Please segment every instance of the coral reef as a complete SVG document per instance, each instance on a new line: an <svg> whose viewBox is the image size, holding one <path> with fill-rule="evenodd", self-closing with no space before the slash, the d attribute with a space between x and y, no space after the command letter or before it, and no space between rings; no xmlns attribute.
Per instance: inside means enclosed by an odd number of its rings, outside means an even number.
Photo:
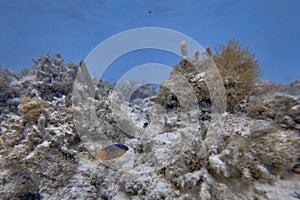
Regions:
<svg viewBox="0 0 300 200"><path fill-rule="evenodd" d="M17 111L17 107L21 100L17 98L20 96L20 92L19 87L15 87L13 83L18 81L20 78L20 76L13 72L6 69L0 68L0 116L2 113L2 116L11 112L15 112Z"/></svg>
<svg viewBox="0 0 300 200"><path fill-rule="evenodd" d="M252 92L256 82L262 76L260 69L259 63L255 58L255 54L253 53L238 40L229 40L225 45L223 44L216 47L216 52L214 56L213 54L213 59L217 66L222 76L227 96L227 110L232 112L233 111L240 110L238 106L242 100L250 96Z"/></svg>
<svg viewBox="0 0 300 200"><path fill-rule="evenodd" d="M89 129L76 130L75 125L77 120L72 105L72 91L74 82L79 72L75 63L65 65L59 53L51 58L47 55L35 60L36 66L20 75L1 68L0 112L1 132L0 159L0 199L153 199L300 199L300 176L299 172L300 158L299 110L300 106L299 94L299 82L295 82L290 85L282 86L267 82L261 82L255 85L252 96L241 105L242 113L222 113L224 132L218 138L216 143L210 143L210 129L213 125L217 130L220 126L212 120L211 104L206 82L211 77L193 69L194 62L199 59L199 52L192 58L187 57L187 47L183 45L184 58L174 69L170 76L176 77L176 73L182 74L195 92L198 105L196 118L184 115L185 108L178 98L188 94L186 90L172 91L162 85L157 95L154 87L148 85L140 88L127 99L131 101L115 106L114 99L117 95L114 84L101 80L92 80L95 90L95 99L92 100L99 126L105 133L105 137L117 143L125 144L130 149L119 159L124 160L121 166L111 161L111 165L102 163L94 157L86 143L86 139L77 133L83 131L89 132ZM149 136L131 135L125 130L132 128L131 124L120 124L120 117L115 111L116 107L127 114L136 128L136 134L155 133ZM91 113L79 113L78 117L88 117ZM147 172L144 166L150 166L151 170ZM162 104L160 108L156 103ZM123 87L133 86L129 84ZM83 124L87 121L82 119ZM151 131L147 132L149 126Z"/></svg>
<svg viewBox="0 0 300 200"><path fill-rule="evenodd" d="M258 91L253 96L249 98L248 102L246 105L245 110L251 118L271 120L285 128L289 128L293 129L300 130L300 95L299 97L300 86L299 81L295 81L288 86L275 86L271 83L267 84L262 82L258 83L257 88L263 88L263 85L272 85L268 87L270 89L265 89L265 93L261 93Z"/></svg>
<svg viewBox="0 0 300 200"><path fill-rule="evenodd" d="M32 84L32 88L36 90L40 94L42 94L41 97L46 100L51 100L55 97L60 97L63 95L69 95L72 91L73 83L76 77L77 71L77 63L71 63L67 65L63 65L63 60L60 53L58 53L51 58L47 55L40 58L34 59L32 60L35 62L35 66L31 72L31 75L34 76L35 80Z"/></svg>

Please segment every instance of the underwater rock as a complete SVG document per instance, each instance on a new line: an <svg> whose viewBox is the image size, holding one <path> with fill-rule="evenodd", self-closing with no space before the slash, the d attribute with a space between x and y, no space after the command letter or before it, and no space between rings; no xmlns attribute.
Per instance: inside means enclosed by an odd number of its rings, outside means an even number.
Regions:
<svg viewBox="0 0 300 200"><path fill-rule="evenodd" d="M300 89L298 85L298 88L296 82L291 84L287 86L278 86L271 84L272 88L266 88L264 93L257 92L251 97L246 105L245 111L246 111L248 115L252 118L259 119L274 120L274 122L278 124L284 128L300 130ZM257 85L256 88L265 87L265 83L260 83L264 86Z"/></svg>
<svg viewBox="0 0 300 200"><path fill-rule="evenodd" d="M170 77L171 81L173 76L177 73L181 74L190 84L192 86L193 90L195 93L200 107L207 108L209 108L211 104L210 99L209 92L207 86L205 82L205 73L203 72L201 73L194 68L193 65L192 61L191 61L187 59L183 59L179 64L175 65L173 71L175 72L171 72ZM168 88L162 84L161 83L159 92L156 96L155 101L165 107L171 109L179 107L179 103L176 95Z"/></svg>
<svg viewBox="0 0 300 200"><path fill-rule="evenodd" d="M118 125L110 96L115 88L114 84L101 80L93 80L96 94L95 103L95 111L101 127L109 140L129 146L129 150L119 158L125 158L125 165L114 169L93 157L76 131L73 118L72 97L72 88L77 72L77 64L64 65L60 53L52 57L45 56L34 60L35 66L21 76L3 69L0 79L5 85L0 92L1 119L0 172L0 199L147 199L299 199L299 145L299 95L297 91L300 83L296 82L289 86L290 90L275 92L266 83L262 88L270 92L257 91L246 103L244 113L224 113L224 133L213 147L209 145L211 111L208 92L205 88L205 74L200 74L190 69L193 65L183 60L175 69L186 76L195 92L199 106L198 118L186 120L181 112L183 110L178 100L163 87L156 96L153 87L145 87L146 91L138 91L130 101L120 107L127 112L133 123L141 131L155 125L152 137L145 135L138 137L127 133ZM154 115L151 111L156 102L162 104L167 111ZM142 171L144 166L159 166L150 172ZM134 171L125 171L128 169L142 169ZM114 158L105 162L116 162ZM178 95L185 95L184 90ZM192 136L192 141L187 139Z"/></svg>

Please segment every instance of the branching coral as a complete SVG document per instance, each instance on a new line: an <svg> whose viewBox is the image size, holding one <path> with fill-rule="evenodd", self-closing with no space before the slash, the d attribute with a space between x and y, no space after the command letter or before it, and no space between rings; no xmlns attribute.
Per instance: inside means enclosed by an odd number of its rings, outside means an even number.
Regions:
<svg viewBox="0 0 300 200"><path fill-rule="evenodd" d="M36 66L34 66L30 73L31 75L35 76L36 82L32 82L32 86L31 87L38 91L40 96L41 97L46 100L51 100L55 97L60 97L63 95L67 95L71 93L73 85L78 69L76 63L71 63L67 65L63 64L63 60L61 55L62 54L58 53L51 58L47 55L40 58L34 59Z"/></svg>

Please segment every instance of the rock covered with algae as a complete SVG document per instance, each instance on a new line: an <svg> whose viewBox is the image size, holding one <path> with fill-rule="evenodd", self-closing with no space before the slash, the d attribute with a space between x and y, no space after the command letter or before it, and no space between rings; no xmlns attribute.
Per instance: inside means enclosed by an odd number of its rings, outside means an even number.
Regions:
<svg viewBox="0 0 300 200"><path fill-rule="evenodd" d="M201 90L205 85L205 74L189 71L193 64L184 59L174 69L184 74L195 91L200 106L197 120L184 120L181 115L180 103L176 99L176 95L161 90L156 96L147 97L143 94L154 94L153 88L148 88L149 91L137 92L132 100L122 106L137 127L142 130L154 123L155 117L151 117L151 109L157 101L166 108L163 119L158 120L160 127L155 135L146 139L135 137L124 132L118 124L117 117L113 110L111 94L115 84L93 79L96 94L95 103L96 116L105 123L99 125L107 132L106 137L118 143L126 143L130 148L130 155L140 155L130 159L130 169L141 169L137 166L150 165L160 166L155 170L130 173L123 168L115 169L101 163L89 152L77 133L74 122L71 99L73 83L78 71L76 63L63 64L62 55L58 54L52 57L44 56L34 60L36 66L21 75L2 69L0 99L1 112L0 181L0 199L7 199L299 199L300 193L299 157L300 153L299 126L299 91L297 82L289 86L283 86L291 89L282 91L281 86L277 86L278 91L269 90L265 83L258 84L255 94L244 106L244 113L224 113L224 135L215 148L205 145L211 118L210 104L205 90ZM193 135L193 139L187 148L181 151L183 147L175 142L189 135ZM262 92L262 88L270 92ZM176 157L176 152L180 152Z"/></svg>

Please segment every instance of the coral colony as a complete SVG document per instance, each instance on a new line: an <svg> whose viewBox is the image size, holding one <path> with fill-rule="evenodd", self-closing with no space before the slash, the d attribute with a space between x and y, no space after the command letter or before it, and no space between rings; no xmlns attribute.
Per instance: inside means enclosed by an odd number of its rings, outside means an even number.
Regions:
<svg viewBox="0 0 300 200"><path fill-rule="evenodd" d="M75 128L73 112L78 108L72 106L73 86L79 67L76 63L64 64L60 53L51 57L47 55L34 60L35 66L28 70L24 70L20 75L5 69L0 69L0 116L1 128L0 163L0 199L196 199L299 199L300 195L300 152L299 148L300 142L300 80L287 85L280 85L267 81L258 81L259 73L252 57L246 53L243 62L233 59L237 63L229 62L231 58L225 56L237 53L239 43L233 42L219 48L218 52L214 55L209 48L204 54L197 51L193 57L188 57L187 44L182 43L183 56L181 62L175 66L170 75L170 81L179 73L183 76L194 92L197 109L195 118L184 114L185 107L179 99L187 95L185 90L171 91L172 81L162 83L157 94L151 86L143 87L130 101L118 106L127 114L138 130L153 130L153 136L137 137L125 133L117 123L118 116L113 112L112 95L115 85L103 80L91 79L95 94L95 98L91 100L95 108L95 115L101 122L98 127L104 130L106 138L114 142L105 145L89 139L78 134L81 130ZM211 147L211 134L208 130L211 125L213 108L206 82L214 78L207 73L195 70L195 63L201 68L207 60L200 60L201 56L214 60L223 79L226 94L227 110L222 115L224 121L223 130ZM164 111L162 118L151 116L150 111L155 104L160 104ZM253 74L247 76L242 68L247 69ZM89 127L84 125L85 121L82 117L82 128ZM79 113L87 117L91 113ZM87 146L87 140L95 146ZM160 126L157 133L155 125ZM219 127L216 123L215 129L217 132Z"/></svg>

